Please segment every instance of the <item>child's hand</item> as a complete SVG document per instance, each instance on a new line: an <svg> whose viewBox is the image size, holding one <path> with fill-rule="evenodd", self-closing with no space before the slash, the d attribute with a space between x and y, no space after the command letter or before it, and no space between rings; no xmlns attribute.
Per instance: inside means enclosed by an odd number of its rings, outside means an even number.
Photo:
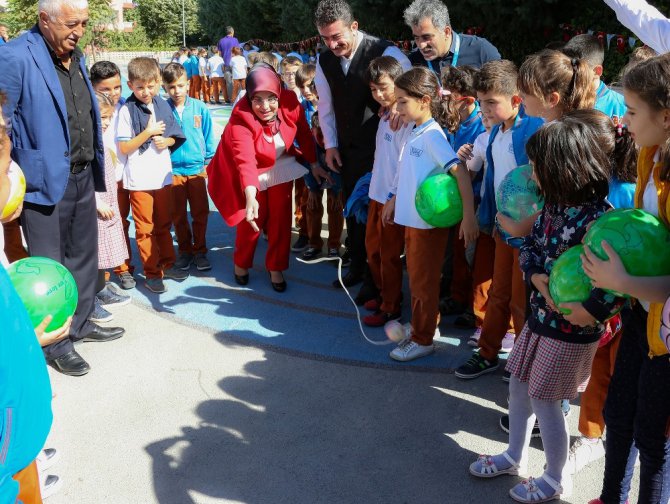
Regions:
<svg viewBox="0 0 670 504"><path fill-rule="evenodd" d="M311 172L316 181L320 185L323 180L327 180L331 185L334 183L332 178L327 171L317 164L314 164L311 169Z"/></svg>
<svg viewBox="0 0 670 504"><path fill-rule="evenodd" d="M5 223L7 223L19 218L22 211L23 202L21 202L15 211L9 216L5 218L0 220L0 224Z"/></svg>
<svg viewBox="0 0 670 504"><path fill-rule="evenodd" d="M457 153L458 158L462 163L466 163L469 160L473 158L473 144L463 144L459 149Z"/></svg>
<svg viewBox="0 0 670 504"><path fill-rule="evenodd" d="M513 232L514 226L514 220L498 211L495 218L501 228L511 236L516 236Z"/></svg>
<svg viewBox="0 0 670 504"><path fill-rule="evenodd" d="M625 292L624 285L629 276L619 256L607 242L605 240L600 244L610 260L601 260L594 254L588 246L584 246L584 254L582 254L582 265L585 273L592 281L593 286L597 288L612 290L620 292Z"/></svg>
<svg viewBox="0 0 670 504"><path fill-rule="evenodd" d="M167 138L159 135L153 137L153 141L156 147L159 151L163 150L171 145L172 145L171 138Z"/></svg>
<svg viewBox="0 0 670 504"><path fill-rule="evenodd" d="M39 344L43 347L54 343L63 339L68 335L73 317L69 317L64 324L64 325L57 329L49 332L45 332L46 328L51 322L53 318L50 314L44 318L44 319L35 329L35 331Z"/></svg>
<svg viewBox="0 0 670 504"><path fill-rule="evenodd" d="M394 225L395 204L396 200L396 196L394 196L386 202L383 208L382 213L382 222L383 226L390 225Z"/></svg>
<svg viewBox="0 0 670 504"><path fill-rule="evenodd" d="M153 115L150 118L145 131L151 137L164 134L165 129L165 123L162 121L156 122Z"/></svg>
<svg viewBox="0 0 670 504"><path fill-rule="evenodd" d="M466 249L471 243L475 243L478 237L479 233L479 229L478 225L476 221L472 216L468 217L464 217L460 225L459 236L460 239L464 240Z"/></svg>
<svg viewBox="0 0 670 504"><path fill-rule="evenodd" d="M548 307L554 311L558 311L554 301L550 294L549 289L549 275L542 273L535 273L531 278L531 282L536 288L546 301Z"/></svg>
<svg viewBox="0 0 670 504"><path fill-rule="evenodd" d="M576 302L569 302L567 303L561 303L559 308L570 310L571 314L563 314L563 317L572 324L583 327L588 327L596 325L598 321L583 307L582 303Z"/></svg>
<svg viewBox="0 0 670 504"><path fill-rule="evenodd" d="M318 203L321 195L322 196L319 191L312 191L310 190L308 195L307 206L308 209L313 211L314 210L318 207Z"/></svg>
<svg viewBox="0 0 670 504"><path fill-rule="evenodd" d="M101 220L109 220L113 218L114 217L114 213L113 209L105 205L102 205L97 208L97 211L98 215Z"/></svg>

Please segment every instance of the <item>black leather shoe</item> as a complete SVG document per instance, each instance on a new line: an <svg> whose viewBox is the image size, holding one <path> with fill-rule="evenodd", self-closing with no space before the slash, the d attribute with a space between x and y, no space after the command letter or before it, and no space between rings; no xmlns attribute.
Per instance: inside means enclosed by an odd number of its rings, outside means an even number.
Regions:
<svg viewBox="0 0 670 504"><path fill-rule="evenodd" d="M344 284L347 288L355 285L363 281L363 275L361 274L354 273L350 271L342 278ZM341 285L339 279L337 279L331 284L336 288L341 288Z"/></svg>
<svg viewBox="0 0 670 504"><path fill-rule="evenodd" d="M364 282L354 300L356 305L360 306L364 304L368 301L376 298L379 296L379 292L375 285L368 282Z"/></svg>
<svg viewBox="0 0 670 504"><path fill-rule="evenodd" d="M63 374L70 376L81 376L87 374L90 369L89 365L74 349L69 352L59 357L49 361L52 367Z"/></svg>
<svg viewBox="0 0 670 504"><path fill-rule="evenodd" d="M114 340L119 338L125 333L125 329L118 327L101 327L93 324L94 328L87 334L80 339L84 342L105 342Z"/></svg>
<svg viewBox="0 0 670 504"><path fill-rule="evenodd" d="M249 280L249 275L248 273L244 275L240 275L234 274L235 281L238 285L245 286L248 284Z"/></svg>
<svg viewBox="0 0 670 504"><path fill-rule="evenodd" d="M268 272L270 279L271 284L273 289L277 292L283 292L287 289L287 284L285 280L281 282L277 283L272 281L272 277L270 272Z"/></svg>

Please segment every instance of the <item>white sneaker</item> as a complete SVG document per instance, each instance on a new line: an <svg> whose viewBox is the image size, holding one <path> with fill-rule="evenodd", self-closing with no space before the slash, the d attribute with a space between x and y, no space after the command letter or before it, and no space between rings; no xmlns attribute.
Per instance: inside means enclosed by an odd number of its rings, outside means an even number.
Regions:
<svg viewBox="0 0 670 504"><path fill-rule="evenodd" d="M510 353L512 350L514 345L515 339L515 334L512 332L507 332L504 337L502 341L502 346L500 352L505 353Z"/></svg>
<svg viewBox="0 0 670 504"><path fill-rule="evenodd" d="M569 474L577 474L582 468L595 461L605 456L605 449L604 444L601 438L595 440L580 436L573 444L570 449L566 469Z"/></svg>
<svg viewBox="0 0 670 504"><path fill-rule="evenodd" d="M39 479L40 487L40 491L42 499L45 500L59 491L62 485L62 479L55 475L42 474Z"/></svg>
<svg viewBox="0 0 670 504"><path fill-rule="evenodd" d="M45 448L38 454L36 458L37 466L40 472L44 472L54 465L60 458L60 453L54 448Z"/></svg>
<svg viewBox="0 0 670 504"><path fill-rule="evenodd" d="M410 361L428 355L434 351L434 345L431 344L427 346L421 345L410 339L407 339L403 341L389 354L392 359L403 362Z"/></svg>

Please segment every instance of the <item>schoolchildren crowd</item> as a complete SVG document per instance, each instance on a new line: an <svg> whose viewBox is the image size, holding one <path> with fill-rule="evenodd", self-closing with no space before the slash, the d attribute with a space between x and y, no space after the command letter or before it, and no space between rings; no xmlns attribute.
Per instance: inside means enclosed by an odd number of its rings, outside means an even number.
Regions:
<svg viewBox="0 0 670 504"><path fill-rule="evenodd" d="M543 502L570 495L573 475L595 459L606 457L602 491L590 503L621 504L627 502L632 474L639 451L640 483L638 503L667 504L670 488L668 465L670 412L670 359L660 338L663 304L670 294L669 277L639 278L629 275L611 247L605 262L586 250L583 266L594 286L588 301L557 306L549 292L549 275L558 256L581 241L591 223L613 208L642 208L670 226L670 57L643 48L618 79L623 96L602 82L604 51L596 36L576 35L560 49L545 49L528 56L519 67L507 59L493 59L478 67L454 64L437 71L430 64L405 70L399 60L386 54L373 57L362 76L381 112L369 182L365 246L374 294L357 300L369 312L362 321L377 328L402 317L403 253L409 278L411 322L404 326L405 337L389 355L402 363L432 354L441 316L455 315L454 325L473 330L467 342L478 350L454 373L460 379L474 379L497 370L501 364L499 353L509 353L503 379L509 383L509 414L500 418L500 427L509 433L509 445L503 453L479 456L468 468L474 477L488 478L526 473L530 437L541 437L546 458L544 473L515 484L508 494L517 502ZM107 307L129 303L129 297L108 282L111 269L121 289L133 289L136 282L128 232L130 214L147 288L156 294L167 291L165 280L184 280L193 264L200 271L210 270L206 241L208 206L206 168L218 148L207 103L236 103L248 92L250 101L259 89L245 89L249 70L261 62L279 71L284 88L296 93L310 127L324 178L309 173L294 180L295 219L299 236L291 248L309 262L323 255L321 228L324 211L328 213L327 257L340 257L345 205L340 174L327 164L316 81L320 70L312 55L301 52L280 57L244 44L221 56L219 48L180 50L163 70L150 58L136 58L128 64L129 97L121 97L121 71L112 61L95 62L89 73L98 102L104 131L106 192L96 193L100 273L94 322L111 321ZM463 221L452 228L437 228L424 221L416 211L415 196L420 183L437 172L454 176L463 202ZM544 201L544 209L517 222L497 211L496 193L506 175L524 163L532 165L532 177ZM579 438L571 445L566 416L581 391ZM20 259L20 233L6 229L8 260ZM633 301L606 293L606 289L629 295ZM176 234L177 252L173 249L172 226ZM161 85L168 99L158 96ZM69 374L85 374L87 367Z"/></svg>

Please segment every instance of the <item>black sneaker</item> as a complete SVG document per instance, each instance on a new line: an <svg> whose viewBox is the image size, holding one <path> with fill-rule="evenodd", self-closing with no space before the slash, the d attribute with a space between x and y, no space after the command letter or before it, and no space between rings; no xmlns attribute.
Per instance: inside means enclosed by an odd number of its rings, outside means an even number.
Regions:
<svg viewBox="0 0 670 504"><path fill-rule="evenodd" d="M186 253L181 253L174 264L174 268L181 270L188 270L194 259L192 254Z"/></svg>
<svg viewBox="0 0 670 504"><path fill-rule="evenodd" d="M344 252L341 257L342 261L342 267L345 268L349 267L351 263L351 256L350 252L348 248L345 248Z"/></svg>
<svg viewBox="0 0 670 504"><path fill-rule="evenodd" d="M338 248L329 248L328 251L327 257L330 258L338 258L340 257L339 250Z"/></svg>
<svg viewBox="0 0 670 504"><path fill-rule="evenodd" d="M302 259L306 261L311 261L316 259L321 256L322 251L321 250L314 247L308 247L306 251L302 254Z"/></svg>
<svg viewBox="0 0 670 504"><path fill-rule="evenodd" d="M504 415L500 417L499 424L500 428L505 432L509 434L509 415ZM531 433L531 438L536 438L540 437L540 429L538 421L536 420Z"/></svg>
<svg viewBox="0 0 670 504"><path fill-rule="evenodd" d="M460 303L456 301L451 298L444 298L439 301L439 308L440 314L444 316L455 315L459 315L464 313L465 307Z"/></svg>
<svg viewBox="0 0 670 504"><path fill-rule="evenodd" d="M465 364L456 369L455 374L458 377L464 379L472 379L481 376L481 375L495 371L499 366L499 362L497 358L493 361L489 361L485 359L479 354L475 353Z"/></svg>
<svg viewBox="0 0 670 504"><path fill-rule="evenodd" d="M125 290L133 289L136 285L136 282L131 273L127 271L123 271L118 276L120 287Z"/></svg>
<svg viewBox="0 0 670 504"><path fill-rule="evenodd" d="M461 315L457 317L454 321L454 326L458 328L465 329L474 329L476 326L476 318L473 312L467 311Z"/></svg>
<svg viewBox="0 0 670 504"><path fill-rule="evenodd" d="M167 289L162 279L158 278L150 278L145 281L145 285L147 289L154 293L163 293L167 291Z"/></svg>
<svg viewBox="0 0 670 504"><path fill-rule="evenodd" d="M198 271L206 271L211 270L211 265L207 258L205 254L201 253L195 255L193 262L194 262Z"/></svg>
<svg viewBox="0 0 670 504"><path fill-rule="evenodd" d="M166 279L180 280L184 280L189 277L188 271L178 269L173 266L164 270L163 271L163 278Z"/></svg>
<svg viewBox="0 0 670 504"><path fill-rule="evenodd" d="M309 237L300 235L296 241L294 243L291 248L291 251L296 252L301 252L307 249L309 241Z"/></svg>
<svg viewBox="0 0 670 504"><path fill-rule="evenodd" d="M502 380L503 382L508 383L510 382L511 374L510 372L505 370L504 372L503 370Z"/></svg>

